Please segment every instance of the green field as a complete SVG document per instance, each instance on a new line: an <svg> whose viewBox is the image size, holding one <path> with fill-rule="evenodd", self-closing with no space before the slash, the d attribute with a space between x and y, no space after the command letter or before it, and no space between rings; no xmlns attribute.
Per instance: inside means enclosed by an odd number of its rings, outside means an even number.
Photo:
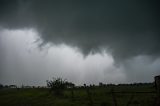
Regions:
<svg viewBox="0 0 160 106"><path fill-rule="evenodd" d="M64 95L60 96L56 96L52 93L49 92L49 89L45 88L25 88L17 90L18 89L1 89L0 92L0 106L114 106L115 102L117 103L117 106L127 106L128 103L128 106L153 106L155 99L156 96L155 89L152 85L142 85L140 86L116 86L102 87L98 87L90 88L89 90L89 94L88 94L86 89L84 88L74 88L73 93L71 92L72 90L71 89L67 89L64 91ZM112 92L115 92L112 94L111 91L111 89L115 90L113 91Z"/></svg>

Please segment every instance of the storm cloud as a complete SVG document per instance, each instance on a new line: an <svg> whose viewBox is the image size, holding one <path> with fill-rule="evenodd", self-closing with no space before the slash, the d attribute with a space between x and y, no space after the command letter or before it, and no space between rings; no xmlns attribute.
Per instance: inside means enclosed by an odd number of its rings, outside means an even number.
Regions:
<svg viewBox="0 0 160 106"><path fill-rule="evenodd" d="M72 46L77 46L86 55L91 52L95 52L100 51L100 48L107 48L111 50L114 57L123 59L134 56L142 54L143 55L152 55L156 56L160 54L160 42L159 32L160 24L159 17L160 19L159 11L158 0L135 0L127 1L129 0L115 1L99 1L94 0L90 1L81 0L75 1L76 0L63 1L59 1L47 0L43 1L37 0L28 1L24 0L16 0L10 1L6 0L2 0L0 4L1 4L0 15L0 25L4 27L11 28L22 28L31 27L35 28L40 32L40 36L43 40L43 44L50 42L57 44L65 43Z"/></svg>
<svg viewBox="0 0 160 106"><path fill-rule="evenodd" d="M160 59L160 27L159 0L153 0L104 0L99 1L97 0L28 0L0 0L0 29L1 33L0 40L0 61L0 70L12 70L10 69L4 69L11 63L11 60L17 60L12 58L17 52L22 50L17 57L21 62L23 59L24 64L28 64L28 66L23 65L17 69L17 65L15 63L15 70L23 70L21 69L30 70L41 70L41 75L44 75L41 80L47 80L48 76L42 70L39 66L50 67L49 69L46 68L50 74L52 69L58 69L59 71L55 72L58 76L62 74L63 77L69 78L77 83L82 83L82 79L89 83L90 82L106 81L117 83L123 82L146 81L151 81L154 75L160 74L158 70L160 65L159 63ZM33 41L40 49L48 47L48 53L46 57L41 58L41 53L36 55L31 53L32 50L26 51L21 48L28 47L29 46L21 42L12 48L6 45L17 43L4 37L16 32L13 31L21 30L23 35L29 36L30 32L26 35L26 30L35 29L31 32L36 32L36 38L28 38L30 39L34 39ZM66 67L68 56L76 56L71 59L79 61L80 65L75 68L72 64L75 62L71 61L66 73L63 71ZM37 67L32 66L27 59L31 56L34 61L33 64L37 64ZM66 47L69 51L69 55L61 53ZM95 70L97 65L93 65L99 62L103 65ZM50 56L56 52L59 58ZM83 78L77 76L79 74L81 69ZM0 71L0 76L5 77L4 72ZM73 70L79 70L75 75L73 75ZM101 79L95 81L94 76ZM93 75L88 75L92 69ZM74 77L76 75L78 81L76 82ZM53 61L48 58L54 58L56 61ZM4 62L10 57L9 62ZM59 66L54 64L64 64ZM106 64L110 64L109 66L105 67ZM23 37L23 39L28 39L27 37ZM116 81L121 78L120 82ZM10 34L6 34L7 30ZM57 49L61 47L61 51ZM34 52L38 52L37 48ZM109 59L109 63L105 60ZM30 69L26 68L28 67L33 67ZM17 47L17 51L14 49ZM38 61L44 61L41 63ZM63 73L58 74L59 72ZM59 63L55 62L59 61ZM10 53L12 54L5 54Z"/></svg>

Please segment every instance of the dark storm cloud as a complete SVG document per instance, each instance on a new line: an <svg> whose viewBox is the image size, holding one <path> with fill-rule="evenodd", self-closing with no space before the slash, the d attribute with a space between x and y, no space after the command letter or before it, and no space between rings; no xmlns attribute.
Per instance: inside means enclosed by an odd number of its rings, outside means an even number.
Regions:
<svg viewBox="0 0 160 106"><path fill-rule="evenodd" d="M91 0L72 0L66 1L40 0L11 0L13 1L5 0L0 0L0 24L2 27L13 28L27 28L31 27L36 28L39 32L44 44L50 42L56 44L65 43L69 45L76 46L80 48L85 55L92 51L98 52L101 47L106 48L112 51L113 55L116 59L122 59L138 55L148 55L159 56L160 52L160 36L159 38L160 30L160 25L159 4L159 0L120 0L122 1L116 0L101 1Z"/></svg>

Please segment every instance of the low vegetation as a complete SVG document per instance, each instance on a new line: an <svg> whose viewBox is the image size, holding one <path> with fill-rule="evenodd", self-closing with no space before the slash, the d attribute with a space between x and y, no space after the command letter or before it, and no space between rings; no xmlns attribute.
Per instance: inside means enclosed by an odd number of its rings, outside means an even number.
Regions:
<svg viewBox="0 0 160 106"><path fill-rule="evenodd" d="M74 84L70 83L65 80L63 80L60 78L54 78L53 80L47 81L47 86L49 86L45 88L40 87L24 88L5 88L0 90L0 106L154 106L155 101L156 93L154 86L152 83L148 84L129 84L131 85L126 84L122 84L118 85L110 84L106 85L101 83L100 84L99 86L92 85L88 86L85 83L84 86L74 86Z"/></svg>

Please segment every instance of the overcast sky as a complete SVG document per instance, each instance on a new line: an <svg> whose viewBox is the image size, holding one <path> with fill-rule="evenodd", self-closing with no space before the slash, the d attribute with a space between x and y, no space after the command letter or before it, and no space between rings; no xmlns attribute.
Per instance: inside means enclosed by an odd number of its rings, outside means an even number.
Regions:
<svg viewBox="0 0 160 106"><path fill-rule="evenodd" d="M46 85L46 80L50 79L53 77L61 77L77 84L81 84L85 83L90 84L98 84L99 82L108 83L122 83L145 82L153 82L154 76L160 74L160 15L159 0L108 0L66 0L0 0L0 83L4 84L31 85Z"/></svg>

